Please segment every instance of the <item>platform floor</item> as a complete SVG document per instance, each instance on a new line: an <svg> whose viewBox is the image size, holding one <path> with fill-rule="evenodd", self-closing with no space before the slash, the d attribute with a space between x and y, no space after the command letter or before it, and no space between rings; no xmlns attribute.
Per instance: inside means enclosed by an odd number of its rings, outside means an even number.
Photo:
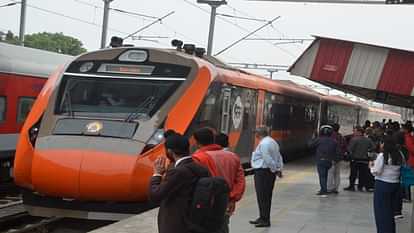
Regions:
<svg viewBox="0 0 414 233"><path fill-rule="evenodd" d="M341 190L338 195L331 195L327 198L321 198L314 195L319 188L318 183L318 177L313 163L309 159L300 161L292 162L286 165L283 178L276 181L272 206L271 219L271 228L256 228L248 223L248 221L257 217L258 211L252 176L247 177L247 188L243 199L239 202L235 215L231 217L230 232L247 233L364 233L375 233L376 231L373 213L373 193L361 192L352 192L342 191L342 188L348 185L348 174L347 166L344 164L342 171L342 179ZM124 233L133 232L157 232L156 227L156 216L157 210L153 210L143 214L132 217L106 227L93 231L94 233L111 232L120 232ZM404 214L405 218L401 220L397 220L397 233L406 233L410 232L411 216L412 204L404 204Z"/></svg>

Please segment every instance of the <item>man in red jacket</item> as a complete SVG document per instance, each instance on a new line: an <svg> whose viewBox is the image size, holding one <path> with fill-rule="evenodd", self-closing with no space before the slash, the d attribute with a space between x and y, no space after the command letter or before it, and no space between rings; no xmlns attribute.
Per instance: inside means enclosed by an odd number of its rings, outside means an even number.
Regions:
<svg viewBox="0 0 414 233"><path fill-rule="evenodd" d="M223 177L229 185L230 191L229 201L227 213L227 218L231 216L235 209L235 203L241 199L245 189L245 182L244 171L241 165L239 157L235 153L228 151L224 151L220 145L215 144L213 131L207 128L203 128L196 131L193 135L199 149L192 155L194 160L207 167L212 176L216 176ZM227 219L226 223L221 232L229 232L228 224L229 222Z"/></svg>
<svg viewBox="0 0 414 233"><path fill-rule="evenodd" d="M406 159L408 160L408 163L410 167L414 168L414 142L413 129L411 124L406 124L405 126L404 124L404 129L405 133L404 138L405 146L408 152L408 155Z"/></svg>

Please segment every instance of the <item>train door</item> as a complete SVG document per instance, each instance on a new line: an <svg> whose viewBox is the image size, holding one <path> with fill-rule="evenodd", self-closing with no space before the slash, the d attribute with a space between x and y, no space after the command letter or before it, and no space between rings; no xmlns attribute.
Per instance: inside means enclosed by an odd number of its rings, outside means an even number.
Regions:
<svg viewBox="0 0 414 233"><path fill-rule="evenodd" d="M253 130L256 126L257 95L256 91L249 89L234 86L230 87L228 86L222 88L221 97L220 131L228 135L229 137L229 147L240 156L242 162L249 162L250 155L254 148L254 135Z"/></svg>

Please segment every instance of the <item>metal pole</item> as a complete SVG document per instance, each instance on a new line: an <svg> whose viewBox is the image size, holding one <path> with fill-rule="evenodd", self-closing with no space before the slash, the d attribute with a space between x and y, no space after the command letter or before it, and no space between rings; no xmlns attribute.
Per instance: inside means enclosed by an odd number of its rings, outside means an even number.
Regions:
<svg viewBox="0 0 414 233"><path fill-rule="evenodd" d="M208 40L207 55L210 56L212 55L212 49L213 43L214 31L215 25L216 11L218 6L216 5L211 5L211 13L210 20L209 35Z"/></svg>
<svg viewBox="0 0 414 233"><path fill-rule="evenodd" d="M108 27L109 12L110 8L110 2L114 1L112 0L103 0L104 2L104 12L102 28L101 45L101 49L105 48L106 46L107 33Z"/></svg>
<svg viewBox="0 0 414 233"><path fill-rule="evenodd" d="M21 3L21 11L20 22L19 39L21 45L24 46L24 36L25 32L26 14L26 10L27 2L26 0L22 0Z"/></svg>

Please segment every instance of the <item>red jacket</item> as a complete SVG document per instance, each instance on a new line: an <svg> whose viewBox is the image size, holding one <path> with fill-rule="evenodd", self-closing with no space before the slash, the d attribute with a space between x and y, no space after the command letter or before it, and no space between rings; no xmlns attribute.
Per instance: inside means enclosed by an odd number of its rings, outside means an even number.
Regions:
<svg viewBox="0 0 414 233"><path fill-rule="evenodd" d="M414 168L414 135L413 137L410 133L406 133L404 137L405 139L405 145L408 151L408 162L409 166Z"/></svg>
<svg viewBox="0 0 414 233"><path fill-rule="evenodd" d="M227 182L229 186L230 190L230 201L236 202L240 200L245 190L245 182L244 171L241 165L239 157L235 153L223 150L221 146L213 144L202 147L193 154L194 160L206 166L209 170L212 176L219 176L224 178Z"/></svg>

